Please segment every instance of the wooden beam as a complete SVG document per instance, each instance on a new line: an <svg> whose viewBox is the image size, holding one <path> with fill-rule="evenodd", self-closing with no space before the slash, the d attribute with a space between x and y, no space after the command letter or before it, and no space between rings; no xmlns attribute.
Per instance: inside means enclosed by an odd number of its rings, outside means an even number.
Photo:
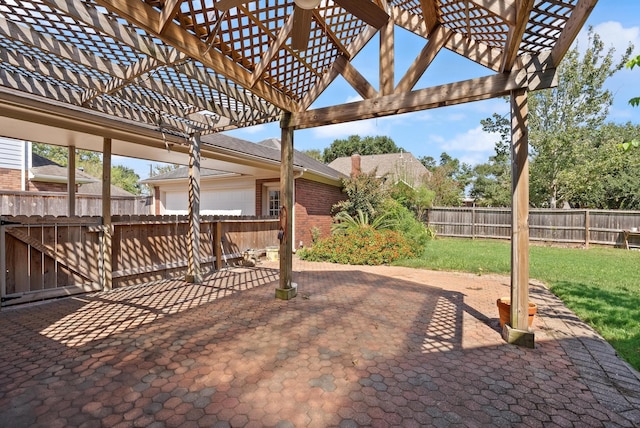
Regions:
<svg viewBox="0 0 640 428"><path fill-rule="evenodd" d="M503 0L499 1L491 0L466 0L488 11L494 15L502 19L507 25L515 25L516 21L516 2L519 0Z"/></svg>
<svg viewBox="0 0 640 428"><path fill-rule="evenodd" d="M520 45L528 23L531 12L534 6L534 0L516 0L516 4L515 23L510 26L500 68L500 72L509 72L513 67L517 58Z"/></svg>
<svg viewBox="0 0 640 428"><path fill-rule="evenodd" d="M390 18L385 25L381 27L379 38L379 59L380 63L379 68L379 78L380 80L379 91L381 95L388 95L393 93L395 84L395 60L394 21Z"/></svg>
<svg viewBox="0 0 640 428"><path fill-rule="evenodd" d="M557 67L568 51L596 4L598 0L580 0L574 7L569 18L566 23L556 43L551 52L552 64Z"/></svg>
<svg viewBox="0 0 640 428"><path fill-rule="evenodd" d="M76 149L74 145L70 145L68 148L68 153L67 172L68 178L67 182L68 202L68 216L72 217L76 216L76 173L76 155L75 151Z"/></svg>
<svg viewBox="0 0 640 428"><path fill-rule="evenodd" d="M368 99L377 97L378 93L375 89L357 69L343 56L339 56L334 63L334 69L340 73L345 79L358 93L364 99Z"/></svg>
<svg viewBox="0 0 640 428"><path fill-rule="evenodd" d="M280 197L281 203L280 220L282 239L280 239L279 254L280 276L279 283L279 287L276 291L276 297L282 299L287 300L295 296L296 290L292 281L292 268L293 246L292 234L293 230L292 226L294 213L294 202L293 195L294 189L293 158L294 152L293 147L293 129L290 125L291 113L286 112L283 116L281 123L281 148Z"/></svg>
<svg viewBox="0 0 640 428"><path fill-rule="evenodd" d="M260 79L262 75L270 66L273 59L277 54L288 38L293 28L295 14L291 14L284 25L280 30L276 38L269 46L267 50L260 59L260 61L254 70L251 87Z"/></svg>
<svg viewBox="0 0 640 428"><path fill-rule="evenodd" d="M446 48L494 71L499 71L501 64L503 54L502 50L491 47L483 43L478 42L459 33L453 31L453 35L448 40L445 45Z"/></svg>
<svg viewBox="0 0 640 428"><path fill-rule="evenodd" d="M511 259L511 327L517 330L528 330L529 284L529 177L528 150L528 117L527 94L526 89L519 89L511 92L510 98L511 112L512 144L511 148L512 166L512 184Z"/></svg>
<svg viewBox="0 0 640 428"><path fill-rule="evenodd" d="M335 106L297 113L292 118L290 126L296 129L301 129L391 115L493 98L507 95L513 90L521 88L528 88L534 90L552 86L555 82L556 70L551 69L530 73L520 68L509 73L492 75L414 91L409 93L397 94Z"/></svg>
<svg viewBox="0 0 640 428"><path fill-rule="evenodd" d="M112 228L111 207L111 165L112 157L111 153L112 147L112 140L109 138L104 138L103 143L103 148L102 191L102 222L103 226L102 235L102 265L101 286L104 291L112 290L113 285L113 247L112 236L113 232Z"/></svg>
<svg viewBox="0 0 640 428"><path fill-rule="evenodd" d="M200 201L201 195L200 182L201 172L200 174L201 153L200 149L201 143L199 133L195 133L190 142L189 151L189 173L188 192L189 206L188 210L189 226L187 241L188 264L185 282L200 284L202 281L200 247Z"/></svg>
<svg viewBox="0 0 640 428"><path fill-rule="evenodd" d="M177 50L169 47L166 48L157 44L150 38L144 37L132 29L118 23L118 21L111 19L105 14L99 11L93 6L89 6L86 2L82 2L75 0L42 0L42 2L54 8L62 11L66 14L91 27L101 33L106 34L118 40L134 49L136 51L157 59L162 62L166 63L170 63L176 60L180 56L184 55Z"/></svg>
<svg viewBox="0 0 640 428"><path fill-rule="evenodd" d="M451 31L442 26L437 26L427 43L415 59L413 63L409 68L396 87L395 92L397 94L411 91L426 70L435 58L441 49L452 35Z"/></svg>
<svg viewBox="0 0 640 428"><path fill-rule="evenodd" d="M498 71L501 64L502 50L476 41L460 33L449 30L452 34L447 40L444 47L452 51L494 71ZM395 24L421 37L429 39L435 30L435 26L430 30L424 22L415 15L396 7L392 9Z"/></svg>
<svg viewBox="0 0 640 428"><path fill-rule="evenodd" d="M438 16L438 11L434 0L420 0L420 3L423 14L423 19L426 26L425 31L429 36L439 23Z"/></svg>
<svg viewBox="0 0 640 428"><path fill-rule="evenodd" d="M12 40L16 40L44 51L56 56L98 71L105 74L122 78L124 74L123 68L113 63L86 51L66 43L62 43L51 37L47 36L28 27L17 25L3 18L0 18L0 35L8 38Z"/></svg>
<svg viewBox="0 0 640 428"><path fill-rule="evenodd" d="M167 26L172 20L180 8L182 0L165 0L158 22L158 26L157 33L163 33Z"/></svg>
<svg viewBox="0 0 640 428"><path fill-rule="evenodd" d="M303 98L300 103L300 107L297 111L305 111L322 93L333 81L338 74L338 72L333 66L329 71L323 74L321 79L314 85L310 89ZM367 27L367 29L361 32L353 42L349 46L349 58L355 57L376 34L378 30L372 27Z"/></svg>
<svg viewBox="0 0 640 428"><path fill-rule="evenodd" d="M133 24L160 38L166 43L174 47L190 57L195 59L211 69L244 87L251 87L252 77L250 72L217 50L209 49L202 40L186 31L174 23L168 23L164 33L158 34L155 28L149 23L157 21L159 13L152 7L142 2L123 0L95 0L98 4L126 19ZM290 98L270 86L266 82L260 81L254 84L252 91L264 99L287 111L293 111L297 109L297 104Z"/></svg>

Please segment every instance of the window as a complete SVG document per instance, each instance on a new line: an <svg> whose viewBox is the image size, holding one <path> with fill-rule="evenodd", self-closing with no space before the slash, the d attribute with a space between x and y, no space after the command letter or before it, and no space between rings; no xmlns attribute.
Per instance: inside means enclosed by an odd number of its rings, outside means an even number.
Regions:
<svg viewBox="0 0 640 428"><path fill-rule="evenodd" d="M268 215L271 215L275 216L279 215L280 205L280 190L271 190L271 188L268 192Z"/></svg>

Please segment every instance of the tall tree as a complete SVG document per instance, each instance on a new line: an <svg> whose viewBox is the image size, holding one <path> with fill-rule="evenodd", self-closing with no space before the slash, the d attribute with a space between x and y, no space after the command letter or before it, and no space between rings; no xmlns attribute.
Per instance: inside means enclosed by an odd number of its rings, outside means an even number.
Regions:
<svg viewBox="0 0 640 428"><path fill-rule="evenodd" d="M473 172L474 176L470 192L470 196L476 200L476 204L483 206L502 207L511 206L511 184L510 151L511 134L510 121L505 117L494 113L492 118L488 118L481 121L481 123L485 132L500 134L500 138L495 144L495 154L489 158L488 162L475 166Z"/></svg>
<svg viewBox="0 0 640 428"><path fill-rule="evenodd" d="M328 147L323 150L323 161L327 164L340 157L347 157L354 154L367 155L394 153L399 153L402 149L396 145L392 139L386 136L367 136L363 138L357 135L352 135L345 139L340 139L336 140Z"/></svg>
<svg viewBox="0 0 640 428"><path fill-rule="evenodd" d="M435 194L432 201L434 206L460 206L463 200L465 187L469 184L471 176L471 167L455 158L451 157L448 153L443 152L440 157L440 163L434 167L435 161L432 157L423 157L419 159L431 173L424 177L424 185Z"/></svg>
<svg viewBox="0 0 640 428"><path fill-rule="evenodd" d="M614 62L614 48L605 51L603 42L598 34L589 29L589 45L582 56L577 47L569 51L559 66L558 87L531 93L529 99L529 135L532 151L531 176L531 203L538 206L556 207L558 200L563 198L568 183L563 180L563 173L574 166L588 138L604 123L613 100L613 94L603 88L606 79L622 68L629 57L633 46L629 47L619 63Z"/></svg>

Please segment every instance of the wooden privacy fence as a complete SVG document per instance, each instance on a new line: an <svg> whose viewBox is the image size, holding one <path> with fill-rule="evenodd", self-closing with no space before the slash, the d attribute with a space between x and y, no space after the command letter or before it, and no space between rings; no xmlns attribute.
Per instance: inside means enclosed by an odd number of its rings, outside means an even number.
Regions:
<svg viewBox="0 0 640 428"><path fill-rule="evenodd" d="M28 192L0 191L0 215L7 216L68 216L68 194L58 192ZM149 215L153 213L153 198L149 196L111 196L111 211L113 215ZM101 196L95 195L76 194L76 203L75 208L77 216L102 216L102 201Z"/></svg>
<svg viewBox="0 0 640 428"><path fill-rule="evenodd" d="M0 276L0 294L3 306L102 289L103 263L103 229L101 217L33 217L15 216L1 218L0 233L0 270L7 273ZM167 278L184 278L187 271L187 234L189 227L187 216L113 216L112 278L114 288ZM215 216L202 216L200 230L200 257L203 274L221 268L239 259L247 249L261 249L277 244L278 218Z"/></svg>
<svg viewBox="0 0 640 428"><path fill-rule="evenodd" d="M635 227L640 228L640 211L589 210L575 209L568 210L550 209L530 209L529 218L530 240L539 241L588 245L595 244L622 246L624 239L623 230L628 230ZM511 239L511 208L490 208L468 207L461 208L447 207L439 207L428 210L427 217L427 225L436 229L437 235L455 237Z"/></svg>

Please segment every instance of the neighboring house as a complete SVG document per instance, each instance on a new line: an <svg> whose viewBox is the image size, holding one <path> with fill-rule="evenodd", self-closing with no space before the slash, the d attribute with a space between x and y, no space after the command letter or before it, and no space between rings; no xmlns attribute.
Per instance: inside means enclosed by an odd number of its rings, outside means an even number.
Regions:
<svg viewBox="0 0 640 428"><path fill-rule="evenodd" d="M30 142L4 138L0 138L0 190L38 192L67 192L68 175L67 168L60 165L55 162L33 153ZM76 193L89 193L80 191L84 185L101 182L97 179L79 170L76 170ZM133 196L128 191L127 196Z"/></svg>
<svg viewBox="0 0 640 428"><path fill-rule="evenodd" d="M328 166L346 175L354 176L360 172L369 173L375 170L376 176L394 184L399 182L403 182L412 187L420 184L425 176L430 174L426 167L410 153L406 152L399 153L370 155L361 155L355 154L349 157L340 157L331 162Z"/></svg>
<svg viewBox="0 0 640 428"><path fill-rule="evenodd" d="M222 170L202 168L200 175L200 213L206 215L242 215L277 216L281 207L280 194L280 142L276 139L269 139L259 143L255 143L221 134L212 134L202 137L202 144L213 147L237 158L239 165L251 160L252 167L247 166L245 172L230 172ZM294 151L294 194L293 237L294 247L311 245L314 228L317 228L323 237L329 234L332 220L331 211L333 205L345 198L342 188L342 180L345 175L300 152ZM186 214L188 210L188 167L181 167L175 170L140 181L154 188L155 206L155 214Z"/></svg>
<svg viewBox="0 0 640 428"><path fill-rule="evenodd" d="M34 153L30 142L0 137L0 191L3 195L0 215L45 215L64 216L68 214L67 196L68 192L68 168ZM100 215L101 207L102 181L76 168L75 175L75 187L76 199L84 202L76 207L76 215ZM113 214L149 214L149 209L146 199L132 194L119 187L111 185L112 209Z"/></svg>

